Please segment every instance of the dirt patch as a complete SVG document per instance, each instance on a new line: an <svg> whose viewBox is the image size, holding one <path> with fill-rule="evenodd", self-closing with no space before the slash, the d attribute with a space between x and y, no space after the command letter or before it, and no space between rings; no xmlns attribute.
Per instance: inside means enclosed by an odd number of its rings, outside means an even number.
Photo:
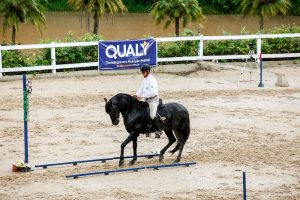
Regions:
<svg viewBox="0 0 300 200"><path fill-rule="evenodd" d="M277 72L284 72L289 79L290 87L286 88L275 87L276 77L266 75L264 78L265 88L257 88L258 78L245 75L237 88L239 72L232 70L222 70L218 72L199 71L185 76L162 74L154 74L158 79L161 97L167 102L180 102L189 109L191 121L191 134L183 153L182 161L196 161L198 165L185 168L166 169L155 171L149 170L105 176L96 176L74 180L64 178L68 174L118 168L118 162L84 164L76 166L58 167L45 170L37 170L25 174L11 173L11 165L17 159L23 159L23 119L21 81L13 81L0 84L0 191L1 199L143 199L242 199L242 172L247 171L248 199L300 199L300 126L299 122L300 112L300 69L296 67L284 67L272 69ZM29 146L29 160L31 165L53 162L116 156L120 154L120 145L127 135L123 124L112 126L109 117L104 110L104 97L109 98L120 92L134 94L143 78L138 74L127 74L125 75L101 75L101 76L40 79L33 81L33 92L30 98ZM138 152L142 154L151 153L164 146L168 142L165 135L161 139L147 138L143 135L138 138ZM158 164L157 158L149 159L139 158L135 166ZM164 163L172 163L176 156L167 154ZM132 144L126 147L126 155L132 155Z"/></svg>

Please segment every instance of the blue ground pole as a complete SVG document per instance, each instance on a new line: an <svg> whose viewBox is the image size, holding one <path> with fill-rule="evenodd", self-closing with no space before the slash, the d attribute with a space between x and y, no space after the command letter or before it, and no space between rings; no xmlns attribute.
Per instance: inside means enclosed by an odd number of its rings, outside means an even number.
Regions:
<svg viewBox="0 0 300 200"><path fill-rule="evenodd" d="M262 53L260 53L260 58L259 56L260 64L260 81L258 87L264 87L264 85L262 79L262 70L263 72L262 65Z"/></svg>
<svg viewBox="0 0 300 200"><path fill-rule="evenodd" d="M246 200L246 172L243 172L243 200Z"/></svg>
<svg viewBox="0 0 300 200"><path fill-rule="evenodd" d="M27 163L29 162L28 157L28 122L27 124L28 116L28 106L24 105L27 103L28 103L28 93L26 84L27 82L26 78L26 74L23 74L23 98L24 114L24 151L25 149L24 153L25 155L24 162Z"/></svg>

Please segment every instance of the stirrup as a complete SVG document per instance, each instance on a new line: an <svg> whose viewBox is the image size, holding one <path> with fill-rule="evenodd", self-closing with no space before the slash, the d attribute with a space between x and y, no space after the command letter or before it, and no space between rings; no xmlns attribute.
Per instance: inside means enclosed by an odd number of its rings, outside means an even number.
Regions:
<svg viewBox="0 0 300 200"><path fill-rule="evenodd" d="M163 122L165 122L166 118L167 117L162 116L158 113L157 112L158 119Z"/></svg>

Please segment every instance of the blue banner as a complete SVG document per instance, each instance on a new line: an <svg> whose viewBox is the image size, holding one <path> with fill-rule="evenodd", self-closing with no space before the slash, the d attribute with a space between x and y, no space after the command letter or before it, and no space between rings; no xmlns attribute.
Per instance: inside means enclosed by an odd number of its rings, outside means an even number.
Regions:
<svg viewBox="0 0 300 200"><path fill-rule="evenodd" d="M99 70L106 70L127 69L138 68L144 64L155 65L157 64L157 42L153 39L141 39L139 40L113 41L100 41L98 47Z"/></svg>

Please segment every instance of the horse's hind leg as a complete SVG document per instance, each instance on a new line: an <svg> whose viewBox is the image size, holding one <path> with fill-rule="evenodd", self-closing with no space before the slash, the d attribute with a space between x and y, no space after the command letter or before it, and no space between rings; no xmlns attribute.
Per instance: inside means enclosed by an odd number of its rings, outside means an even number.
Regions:
<svg viewBox="0 0 300 200"><path fill-rule="evenodd" d="M179 150L178 156L177 157L175 161L176 162L180 162L181 157L184 146L186 142L189 137L190 131L190 124L189 117L188 113L185 113L185 117L183 118L182 119L180 124L177 124L176 129L174 129L174 132L176 136L178 142L177 146L173 149L174 152L178 150ZM183 114L182 116L184 116Z"/></svg>
<svg viewBox="0 0 300 200"><path fill-rule="evenodd" d="M174 162L177 163L175 162L180 162L181 157L183 149L187 139L187 137L185 137L184 132L185 131L174 130L174 132L176 136L178 142L174 149L170 152L173 153L174 153L179 150L178 156L177 157Z"/></svg>
<svg viewBox="0 0 300 200"><path fill-rule="evenodd" d="M175 161L174 160L175 163L180 162L183 149L185 142L184 143L182 142L177 143L179 144L179 152L177 157Z"/></svg>
<svg viewBox="0 0 300 200"><path fill-rule="evenodd" d="M159 161L162 162L164 158L164 156L163 156L166 151L176 140L176 138L175 138L172 130L166 130L164 131L167 136L169 141L167 145L160 151Z"/></svg>
<svg viewBox="0 0 300 200"><path fill-rule="evenodd" d="M135 165L134 164L137 159L137 137L133 138L133 158L130 162L129 164L131 165Z"/></svg>
<svg viewBox="0 0 300 200"><path fill-rule="evenodd" d="M177 143L173 150L169 151L171 154L174 154L177 150L178 152L179 148L180 144L178 143Z"/></svg>

